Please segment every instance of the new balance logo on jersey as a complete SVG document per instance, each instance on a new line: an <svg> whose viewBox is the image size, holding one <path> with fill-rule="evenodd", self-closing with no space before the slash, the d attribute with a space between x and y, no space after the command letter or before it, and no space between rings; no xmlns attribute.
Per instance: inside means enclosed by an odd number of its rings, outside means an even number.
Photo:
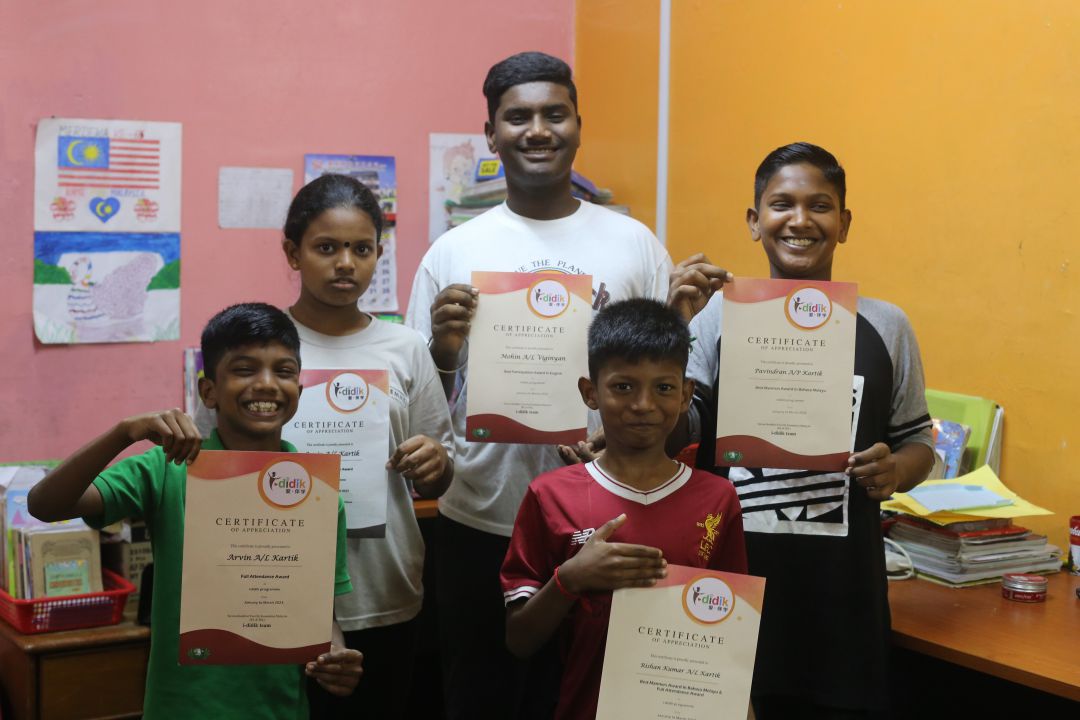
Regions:
<svg viewBox="0 0 1080 720"><path fill-rule="evenodd" d="M573 532L570 539L570 545L584 545L595 531L595 528L589 528Z"/></svg>

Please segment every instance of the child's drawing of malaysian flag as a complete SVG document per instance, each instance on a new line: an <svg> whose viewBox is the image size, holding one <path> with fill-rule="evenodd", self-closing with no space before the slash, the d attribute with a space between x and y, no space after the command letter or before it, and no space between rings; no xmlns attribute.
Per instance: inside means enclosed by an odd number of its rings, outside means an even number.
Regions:
<svg viewBox="0 0 1080 720"><path fill-rule="evenodd" d="M35 199L34 230L41 232L180 233L181 175L181 124L173 122L55 118L39 120L35 145Z"/></svg>
<svg viewBox="0 0 1080 720"><path fill-rule="evenodd" d="M157 191L160 187L161 140L157 139L126 139L103 137L60 136L58 138L57 169L58 186L65 188L141 189Z"/></svg>

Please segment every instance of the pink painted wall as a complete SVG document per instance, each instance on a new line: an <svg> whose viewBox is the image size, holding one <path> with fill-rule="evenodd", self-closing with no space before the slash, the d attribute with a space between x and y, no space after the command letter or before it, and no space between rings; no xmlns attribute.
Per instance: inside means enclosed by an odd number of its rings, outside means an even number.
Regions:
<svg viewBox="0 0 1080 720"><path fill-rule="evenodd" d="M415 269L427 245L428 133L481 131L486 112L480 88L488 66L515 51L538 49L569 59L573 49L573 0L527 1L343 0L301 3L282 0L188 0L171 4L117 0L105 3L54 0L48 3L4 2L0 6L0 218L0 462L61 457L124 416L182 404L182 348L197 344L202 325L216 310L235 302L257 299L285 306L293 301L297 286L279 252L280 233L269 230L222 230L217 227L217 182L219 166L291 167L300 188L304 152L396 155L399 190L399 298L403 312ZM32 327L33 147L37 119L50 116L183 122L181 341L146 344L43 346L35 340Z"/></svg>

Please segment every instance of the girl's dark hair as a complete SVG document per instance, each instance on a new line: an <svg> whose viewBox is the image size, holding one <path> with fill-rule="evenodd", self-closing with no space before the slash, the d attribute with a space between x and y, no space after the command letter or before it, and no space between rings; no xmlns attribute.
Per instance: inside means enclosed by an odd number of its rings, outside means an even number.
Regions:
<svg viewBox="0 0 1080 720"><path fill-rule="evenodd" d="M283 311L267 303L244 303L228 307L218 313L206 324L201 337L201 347L204 375L211 380L215 380L217 365L228 351L248 345L266 346L270 343L279 343L291 352L300 364L300 340L295 325Z"/></svg>
<svg viewBox="0 0 1080 720"><path fill-rule="evenodd" d="M352 207L365 213L371 218L376 230L376 240L380 243L383 226L383 217L378 199L372 191L357 179L349 176L337 174L327 174L319 177L304 186L297 194L291 202L283 230L284 236L298 245L311 222L323 212L329 209L339 207Z"/></svg>
<svg viewBox="0 0 1080 720"><path fill-rule="evenodd" d="M834 156L825 149L807 142L797 142L777 148L767 155L755 172L754 207L759 207L762 195L771 178L783 167L803 163L809 164L819 169L827 180L836 190L841 211L845 208L846 185L845 171Z"/></svg>
<svg viewBox="0 0 1080 720"><path fill-rule="evenodd" d="M675 361L685 372L691 345L690 333L687 326L678 313L659 301L641 298L612 302L595 315L588 332L588 361L590 377L594 382L604 365L615 358L635 363L642 361Z"/></svg>

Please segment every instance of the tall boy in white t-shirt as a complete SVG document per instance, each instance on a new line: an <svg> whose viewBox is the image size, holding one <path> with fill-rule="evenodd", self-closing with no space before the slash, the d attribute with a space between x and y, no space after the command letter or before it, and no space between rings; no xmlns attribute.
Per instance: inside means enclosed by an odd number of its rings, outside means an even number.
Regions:
<svg viewBox="0 0 1080 720"><path fill-rule="evenodd" d="M455 434L456 465L454 483L440 499L439 535L435 550L446 710L448 718L512 717L517 700L515 666L504 645L504 625L499 574L519 504L531 479L561 465L558 449L550 446L468 443L465 433L465 406L469 383L467 339L478 296L470 283L473 270L589 274L593 279L593 310L598 310L610 301L635 297L667 299L689 317L727 277L700 255L689 259L674 271L669 256L649 229L639 222L571 196L571 167L580 142L581 122L571 70L562 60L538 52L516 54L491 67L483 86L489 112L485 132L490 150L502 160L508 188L508 201L440 237L424 257L415 277L406 322L429 338L431 352L450 400ZM543 716L542 702L529 701L528 713Z"/></svg>

